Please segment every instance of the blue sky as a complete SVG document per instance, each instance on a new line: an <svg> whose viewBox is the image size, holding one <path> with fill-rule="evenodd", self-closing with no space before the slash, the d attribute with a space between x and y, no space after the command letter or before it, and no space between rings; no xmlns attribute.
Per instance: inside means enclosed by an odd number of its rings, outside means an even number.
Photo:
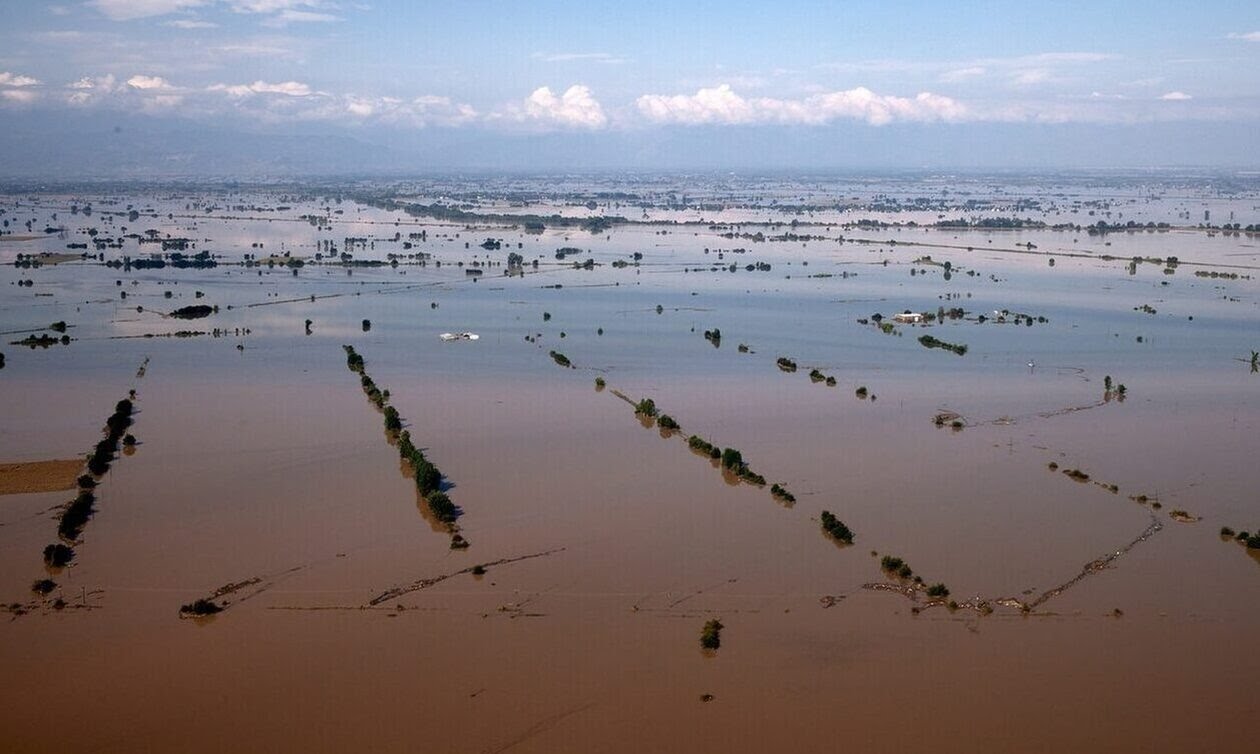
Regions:
<svg viewBox="0 0 1260 754"><path fill-rule="evenodd" d="M579 134L586 143L684 139L704 150L700 132L754 147L787 138L817 145L827 133L863 139L894 152L899 139L962 141L995 131L1014 135L1061 126L1064 134L1167 133L1170 162L1193 160L1193 149L1177 145L1188 136L1260 132L1260 2L1062 2L1054 3L832 2L729 3L411 2L340 0L89 0L85 2L31 3L5 0L0 11L0 123L44 117L110 115L275 132L340 132L374 143L413 146L432 142L476 144L479 151Z"/></svg>

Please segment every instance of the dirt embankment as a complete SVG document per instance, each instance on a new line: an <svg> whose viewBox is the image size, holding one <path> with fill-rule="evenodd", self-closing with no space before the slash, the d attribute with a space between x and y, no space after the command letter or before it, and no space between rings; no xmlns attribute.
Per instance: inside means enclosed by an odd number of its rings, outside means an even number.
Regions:
<svg viewBox="0 0 1260 754"><path fill-rule="evenodd" d="M84 463L81 459L50 460L15 463L0 463L0 495L47 492L69 490L75 487L76 479L83 469Z"/></svg>

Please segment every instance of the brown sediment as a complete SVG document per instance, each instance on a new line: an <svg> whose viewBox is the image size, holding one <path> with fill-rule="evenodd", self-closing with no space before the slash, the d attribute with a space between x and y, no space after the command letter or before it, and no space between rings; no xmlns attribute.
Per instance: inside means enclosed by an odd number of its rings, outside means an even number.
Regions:
<svg viewBox="0 0 1260 754"><path fill-rule="evenodd" d="M0 464L0 495L35 493L70 490L74 488L76 478L85 466L81 459L58 459L52 460Z"/></svg>
<svg viewBox="0 0 1260 754"><path fill-rule="evenodd" d="M477 564L450 573L418 580L404 586L394 587L379 594L368 601L367 606L374 606L409 593L425 589L454 577L465 574L472 573L475 568L505 565L531 559L549 556L566 550L565 546L531 554L506 558Z"/></svg>

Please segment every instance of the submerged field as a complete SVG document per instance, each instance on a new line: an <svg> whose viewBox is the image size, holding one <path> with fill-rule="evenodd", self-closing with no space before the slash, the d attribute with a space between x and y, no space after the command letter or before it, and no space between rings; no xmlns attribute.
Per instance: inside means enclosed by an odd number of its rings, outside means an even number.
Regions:
<svg viewBox="0 0 1260 754"><path fill-rule="evenodd" d="M1260 531L1260 372L1260 234L1260 187L1241 179L705 180L672 177L289 187L100 187L12 192L0 198L0 381L6 397L0 441L0 658L7 673L0 702L6 750L623 751L835 750L1250 751L1259 711L1260 551L1236 535ZM81 469L31 463L84 458ZM429 465L441 481L417 483Z"/></svg>

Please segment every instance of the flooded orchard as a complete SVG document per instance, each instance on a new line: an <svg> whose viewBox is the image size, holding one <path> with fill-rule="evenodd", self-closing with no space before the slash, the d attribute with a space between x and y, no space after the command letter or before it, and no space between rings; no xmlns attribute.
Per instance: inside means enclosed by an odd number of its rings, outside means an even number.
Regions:
<svg viewBox="0 0 1260 754"><path fill-rule="evenodd" d="M779 178L592 176L287 185L111 185L10 187L0 199L0 381L8 398L0 427L0 586L6 751L288 749L452 752L858 750L1247 751L1259 705L1260 485L1260 184L1253 175L1068 175Z"/></svg>

